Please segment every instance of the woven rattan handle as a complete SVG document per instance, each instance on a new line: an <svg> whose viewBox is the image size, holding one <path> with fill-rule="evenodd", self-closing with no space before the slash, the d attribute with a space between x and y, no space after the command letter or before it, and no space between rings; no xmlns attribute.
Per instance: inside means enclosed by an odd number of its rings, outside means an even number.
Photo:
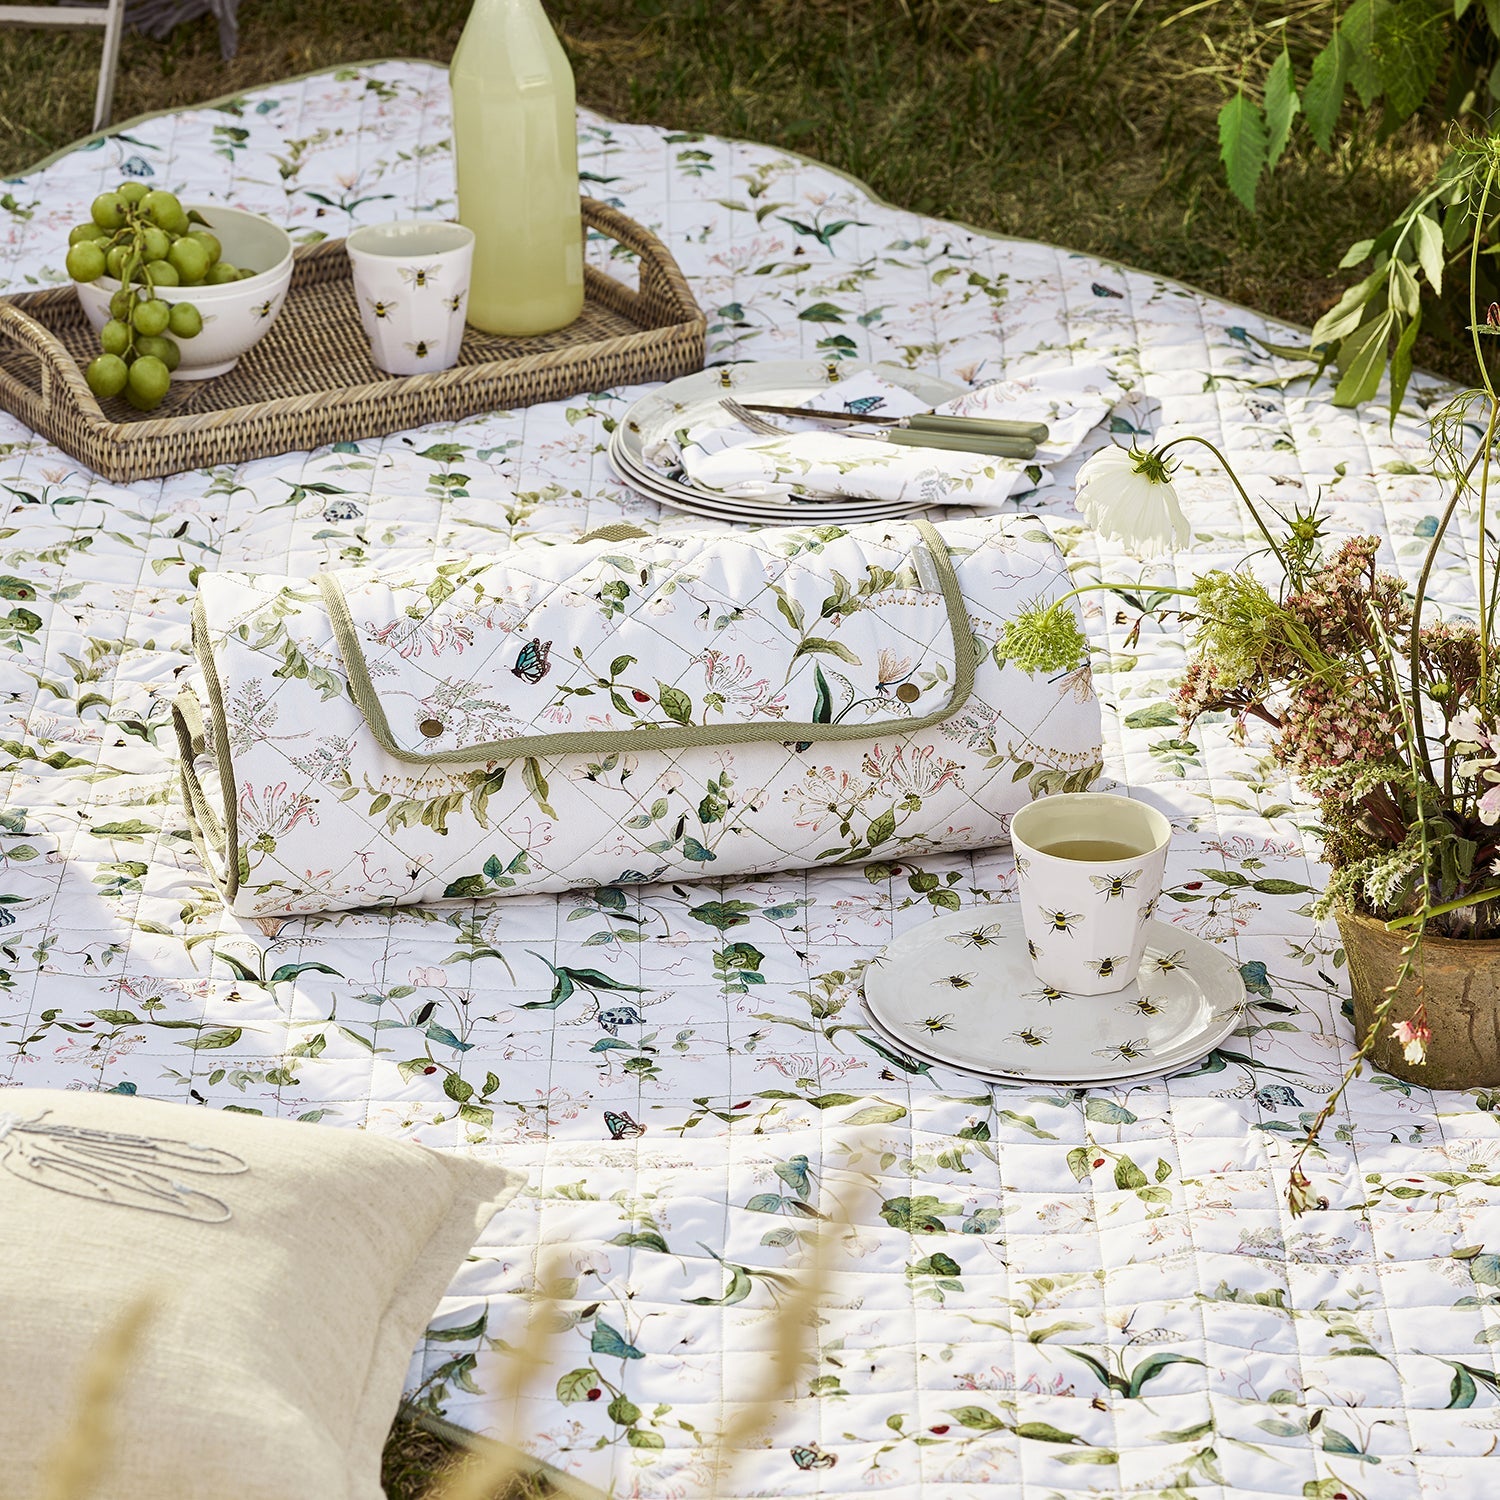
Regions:
<svg viewBox="0 0 1500 1500"><path fill-rule="evenodd" d="M639 297L655 315L655 320L664 323L696 321L703 317L685 277L665 244L650 230L599 200L585 197L580 200L584 223L636 253L639 267Z"/></svg>
<svg viewBox="0 0 1500 1500"><path fill-rule="evenodd" d="M43 413L51 410L54 398L51 381L59 380L68 388L76 404L90 417L104 420L104 415L81 372L59 339L42 324L7 300L0 298L0 336L26 348L38 357L42 365L41 404ZM23 393L27 389L18 382L14 382Z"/></svg>

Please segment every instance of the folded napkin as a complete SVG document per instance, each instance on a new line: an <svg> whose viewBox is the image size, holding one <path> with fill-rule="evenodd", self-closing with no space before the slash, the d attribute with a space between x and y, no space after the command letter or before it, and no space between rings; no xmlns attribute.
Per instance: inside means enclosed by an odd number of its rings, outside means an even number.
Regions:
<svg viewBox="0 0 1500 1500"><path fill-rule="evenodd" d="M1030 461L892 444L822 428L788 432L785 436L744 439L744 429L727 417L699 424L679 436L677 458L689 478L700 487L738 498L796 495L966 505L993 505L1038 482L1040 472L1070 455L1124 393L1102 365L1073 367L986 385L935 408L941 414L1048 423L1050 436ZM867 371L827 389L804 404L810 409L867 411L896 417L927 410L919 398Z"/></svg>

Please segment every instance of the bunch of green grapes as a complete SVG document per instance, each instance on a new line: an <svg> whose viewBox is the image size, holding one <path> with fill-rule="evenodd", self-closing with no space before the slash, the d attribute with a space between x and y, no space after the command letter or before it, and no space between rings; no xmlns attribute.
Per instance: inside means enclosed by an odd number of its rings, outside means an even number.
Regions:
<svg viewBox="0 0 1500 1500"><path fill-rule="evenodd" d="M155 295L158 287L219 285L256 275L222 260L222 247L201 215L185 210L175 194L129 181L93 200L90 221L71 229L65 267L77 282L92 282L107 275L121 283L109 302L111 316L99 333L101 352L84 371L90 389L101 399L121 395L138 410L151 411L163 401L181 357L177 340L195 338L203 326L200 311L186 300L169 304Z"/></svg>

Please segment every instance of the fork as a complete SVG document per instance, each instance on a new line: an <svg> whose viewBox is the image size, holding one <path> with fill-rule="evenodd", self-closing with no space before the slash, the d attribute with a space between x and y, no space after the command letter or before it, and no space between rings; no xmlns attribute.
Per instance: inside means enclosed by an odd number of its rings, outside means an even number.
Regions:
<svg viewBox="0 0 1500 1500"><path fill-rule="evenodd" d="M857 432L843 434L852 438L901 446L985 454L992 456L1026 459L1033 458L1037 447L1030 440L1014 437L952 434L905 428L891 428L882 436ZM786 436L787 430L767 421L732 398L721 398L720 405L730 416L757 435ZM817 412L808 412L809 418L816 419Z"/></svg>

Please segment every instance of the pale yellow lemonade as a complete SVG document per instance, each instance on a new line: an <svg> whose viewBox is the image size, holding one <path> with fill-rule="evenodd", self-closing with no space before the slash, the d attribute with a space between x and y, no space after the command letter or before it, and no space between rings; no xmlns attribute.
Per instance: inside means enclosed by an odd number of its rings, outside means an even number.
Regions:
<svg viewBox="0 0 1500 1500"><path fill-rule="evenodd" d="M460 222L475 232L475 249L466 321L484 332L527 336L560 328L577 318L584 302L583 254L579 204L574 82L570 66L538 0L476 0L449 68Z"/></svg>

